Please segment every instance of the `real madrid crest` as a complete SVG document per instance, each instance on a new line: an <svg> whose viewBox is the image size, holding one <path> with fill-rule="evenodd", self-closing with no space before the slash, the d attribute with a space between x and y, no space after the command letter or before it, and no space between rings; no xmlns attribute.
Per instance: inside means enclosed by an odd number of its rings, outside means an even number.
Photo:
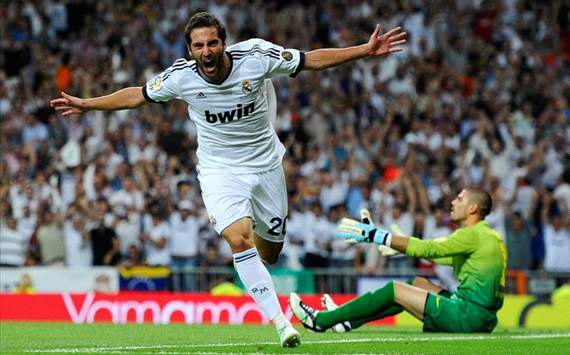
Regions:
<svg viewBox="0 0 570 355"><path fill-rule="evenodd" d="M248 94L251 93L252 89L250 80L244 80L241 82L242 86L242 91L244 94Z"/></svg>
<svg viewBox="0 0 570 355"><path fill-rule="evenodd" d="M282 58L287 61L291 61L293 58L293 54L289 51L283 51L281 54Z"/></svg>

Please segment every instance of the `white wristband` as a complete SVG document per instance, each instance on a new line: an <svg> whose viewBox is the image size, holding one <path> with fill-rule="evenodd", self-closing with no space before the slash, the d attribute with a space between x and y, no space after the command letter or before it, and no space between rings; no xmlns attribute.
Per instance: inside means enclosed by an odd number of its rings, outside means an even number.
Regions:
<svg viewBox="0 0 570 355"><path fill-rule="evenodd" d="M384 245L388 246L386 247L391 247L392 235L392 233L388 233L388 235L386 236Z"/></svg>

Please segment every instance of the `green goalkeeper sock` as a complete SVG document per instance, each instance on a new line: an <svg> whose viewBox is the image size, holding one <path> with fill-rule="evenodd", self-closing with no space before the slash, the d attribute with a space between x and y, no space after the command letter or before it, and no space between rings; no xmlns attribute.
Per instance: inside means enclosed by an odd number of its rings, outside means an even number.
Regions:
<svg viewBox="0 0 570 355"><path fill-rule="evenodd" d="M400 305L396 304L386 309L381 311L377 314L367 317L350 321L350 329L354 329L358 328L366 323L401 313L404 309Z"/></svg>
<svg viewBox="0 0 570 355"><path fill-rule="evenodd" d="M354 320L349 322L352 330L358 328L366 323L377 320L382 319L389 316L396 315L400 313L405 309L398 304L396 304L384 310L383 310L377 314L372 315L372 316ZM412 285L415 277L411 276L406 282L407 284Z"/></svg>
<svg viewBox="0 0 570 355"><path fill-rule="evenodd" d="M369 292L347 303L332 311L323 311L318 313L314 321L318 327L329 328L338 323L346 321L355 321L369 319L373 316L378 315L386 311L395 305L395 291L394 282L390 281L383 287L372 292Z"/></svg>

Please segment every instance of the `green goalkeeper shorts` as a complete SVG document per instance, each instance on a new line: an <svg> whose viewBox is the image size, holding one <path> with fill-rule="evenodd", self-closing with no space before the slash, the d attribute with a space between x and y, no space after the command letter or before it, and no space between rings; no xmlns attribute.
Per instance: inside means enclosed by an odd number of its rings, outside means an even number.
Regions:
<svg viewBox="0 0 570 355"><path fill-rule="evenodd" d="M468 301L463 300L453 295L449 298L431 293L429 293L426 302L424 311L423 330L427 332L471 333L478 332L488 333L492 332L497 323L497 318L495 313Z"/></svg>

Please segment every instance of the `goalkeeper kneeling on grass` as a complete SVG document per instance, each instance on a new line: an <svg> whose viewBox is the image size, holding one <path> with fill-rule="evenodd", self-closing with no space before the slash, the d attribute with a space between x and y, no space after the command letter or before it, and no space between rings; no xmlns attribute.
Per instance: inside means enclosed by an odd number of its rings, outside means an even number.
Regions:
<svg viewBox="0 0 570 355"><path fill-rule="evenodd" d="M337 306L328 295L324 295L323 302L324 310L319 311L302 302L298 295L292 293L289 300L292 311L305 327L313 331L322 332L328 329L339 332L351 330L371 321L397 314L405 310L423 322L423 330L427 332L492 332L497 323L496 312L502 307L507 258L505 246L501 237L484 219L491 209L492 203L490 195L485 191L477 187L470 187L465 189L453 200L451 208L451 219L461 227L449 236L433 240L422 240L389 232L373 224L368 211L362 210L362 221L344 218L338 226L338 236L350 241L361 243L374 243L380 246L386 255L392 250L414 257L430 259L437 263L451 265L459 281L458 290L452 295L426 279L417 277L409 283L392 281L375 291L364 294L341 306Z"/></svg>

